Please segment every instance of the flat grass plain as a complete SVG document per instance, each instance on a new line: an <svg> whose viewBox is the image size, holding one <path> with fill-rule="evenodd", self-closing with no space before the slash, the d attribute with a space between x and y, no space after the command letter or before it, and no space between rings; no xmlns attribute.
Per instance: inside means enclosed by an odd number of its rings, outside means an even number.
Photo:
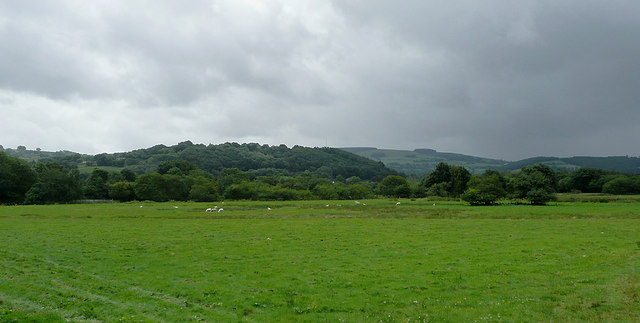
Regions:
<svg viewBox="0 0 640 323"><path fill-rule="evenodd" d="M557 202L544 206L506 204L488 207L471 207L456 201L402 200L398 206L395 200L337 201L265 202L235 201L213 203L149 202L36 206L0 206L0 322L387 322L603 321L640 322L640 203L635 199L607 199L608 203L580 202ZM216 204L225 211L208 214L203 210Z"/></svg>

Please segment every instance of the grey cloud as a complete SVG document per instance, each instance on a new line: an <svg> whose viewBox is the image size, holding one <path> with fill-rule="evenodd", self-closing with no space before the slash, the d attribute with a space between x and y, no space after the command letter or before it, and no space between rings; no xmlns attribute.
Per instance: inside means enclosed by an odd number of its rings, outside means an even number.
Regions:
<svg viewBox="0 0 640 323"><path fill-rule="evenodd" d="M352 146L411 149L425 147L491 157L514 159L542 155L585 155L634 154L640 103L640 42L635 41L640 29L640 4L629 1L458 1L452 2L411 0L396 2L378 0L342 1L191 1L184 3L169 1L116 1L94 4L72 1L40 1L36 6L22 1L0 2L0 94L0 105L13 109L26 102L42 100L40 113L53 113L49 109L76 111L75 123L83 124L82 114L95 115L113 109L122 115L104 119L105 129L97 129L82 148L126 150L161 142L169 144L184 140L208 142L254 140L272 144ZM31 130L55 133L60 143L72 143L85 128L65 123L63 132L44 121L25 121L26 115L5 117L30 125ZM0 130L0 138L30 138L13 127L10 134ZM100 126L87 119L86 125Z"/></svg>
<svg viewBox="0 0 640 323"><path fill-rule="evenodd" d="M420 73L407 73L387 65L379 65L376 89L394 89L395 78L402 77L409 86L399 86L406 92L399 98L393 93L377 91L370 104L396 102L407 111L423 110L424 127L399 120L392 127L418 136L425 135L424 142L438 142L439 138L464 137L455 147L475 154L518 158L550 152L568 154L585 151L591 134L618 127L628 127L626 132L634 132L631 124L640 118L635 110L639 102L635 89L639 79L637 71L640 61L637 55L639 43L631 40L640 28L640 5L630 2L528 2L494 1L489 3L463 2L448 3L421 1L397 3L367 2L335 2L352 21L364 28L377 28L387 31L387 37L395 40L390 45L405 44L421 49L421 53L444 53L440 68L427 68L429 61L418 62L413 68ZM602 145L591 150L607 154L623 151ZM419 140L407 139L410 145L420 145ZM632 147L630 138L623 138L628 148ZM562 139L568 136L574 141L573 145ZM419 120L421 114L416 111L412 118Z"/></svg>

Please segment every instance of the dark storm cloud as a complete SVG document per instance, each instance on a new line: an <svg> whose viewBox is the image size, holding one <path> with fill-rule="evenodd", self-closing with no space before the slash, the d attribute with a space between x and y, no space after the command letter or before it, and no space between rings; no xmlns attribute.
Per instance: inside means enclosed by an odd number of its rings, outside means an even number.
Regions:
<svg viewBox="0 0 640 323"><path fill-rule="evenodd" d="M634 137L639 133L635 124L639 121L637 89L639 85L640 43L633 40L640 29L640 5L635 2L563 1L515 2L511 1L434 3L421 1L397 3L364 1L350 2L348 6L335 2L343 14L364 28L386 29L390 44L414 46L423 53L434 53L443 60L437 68L427 69L429 57L413 66L418 74L404 73L396 75L411 86L399 86L406 91L398 102L406 109L423 110L411 114L425 126L422 130L415 123L404 139L412 146L420 145L414 136L476 154L517 158L541 154L623 154L633 150ZM372 79L383 83L375 88L392 85L397 68L378 73L388 76ZM608 137L606 133L613 130L626 136ZM392 128L400 128L402 122L398 121ZM593 140L603 136L609 139Z"/></svg>
<svg viewBox="0 0 640 323"><path fill-rule="evenodd" d="M253 141L270 144L351 146L355 145L410 149L426 147L485 156L512 159L543 155L583 155L637 154L634 140L639 134L640 42L635 41L640 29L640 3L629 1L380 1L278 1L236 0L175 2L171 1L76 1L0 1L0 118L15 125L0 130L0 143L7 147L22 144L52 149L73 149L93 152L135 149L159 143L173 144L186 139L196 142ZM49 115L62 112L66 119Z"/></svg>

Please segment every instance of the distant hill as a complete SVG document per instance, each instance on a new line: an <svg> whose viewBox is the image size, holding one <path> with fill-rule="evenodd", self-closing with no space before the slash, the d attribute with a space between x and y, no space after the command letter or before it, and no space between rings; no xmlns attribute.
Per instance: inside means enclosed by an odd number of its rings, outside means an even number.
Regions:
<svg viewBox="0 0 640 323"><path fill-rule="evenodd" d="M388 167L403 173L422 176L433 171L438 163L442 162L467 168L471 172L476 174L481 173L488 169L493 169L501 171L516 170L526 166L541 163L548 165L553 169L573 171L582 168L593 168L616 171L626 173L640 173L640 158L624 156L596 157L570 157L566 158L552 157L536 157L515 161L509 161L471 156L462 154L439 152L432 149L399 150L385 149L379 149L371 147L349 147L340 149L384 163Z"/></svg>
<svg viewBox="0 0 640 323"><path fill-rule="evenodd" d="M555 169L560 169L572 171L581 168L591 168L608 170L626 173L640 173L640 158L636 157L620 156L597 157L578 156L565 158L553 157L539 157L531 158L509 163L500 168L500 170L512 170L519 169L525 166L540 163L546 164Z"/></svg>
<svg viewBox="0 0 640 323"><path fill-rule="evenodd" d="M454 165L463 166L473 173L481 173L488 169L497 169L508 163L507 161L487 158L476 157L462 154L438 152L432 149L399 150L385 149L380 149L368 147L351 147L347 148L339 148L346 151L384 163L388 167L406 174L413 174L418 176L422 176L429 173L435 168L438 163L443 162Z"/></svg>
<svg viewBox="0 0 640 323"><path fill-rule="evenodd" d="M390 174L397 174L397 172L387 167L382 163L335 148L312 148L297 146L290 148L284 145L277 146L261 145L254 143L245 144L231 143L212 145L195 144L188 141L172 146L158 145L149 148L122 153L86 155L66 151L58 152L49 152L20 149L4 149L7 154L34 162L41 161L54 161L69 167L78 167L82 173L87 174L95 167L113 170L128 168L139 174L155 172L161 163L170 160L183 159L192 163L197 167L214 175L226 168L237 168L244 171L254 171L266 175L276 173L287 175L295 175L301 172L308 171L318 176L330 178L340 176L345 178L356 176L364 180L378 181Z"/></svg>

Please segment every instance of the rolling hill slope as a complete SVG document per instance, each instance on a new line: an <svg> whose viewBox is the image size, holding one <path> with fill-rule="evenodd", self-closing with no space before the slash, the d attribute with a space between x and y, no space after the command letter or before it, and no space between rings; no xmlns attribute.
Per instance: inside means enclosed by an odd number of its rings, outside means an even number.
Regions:
<svg viewBox="0 0 640 323"><path fill-rule="evenodd" d="M461 154L437 152L431 149L399 150L387 149L380 149L368 147L355 147L351 148L340 148L346 151L365 157L382 162L388 167L403 173L421 176L429 173L435 168L438 163L442 162L467 168L471 173L481 173L488 169L497 169L503 166L508 161L494 159L477 157Z"/></svg>
<svg viewBox="0 0 640 323"><path fill-rule="evenodd" d="M471 156L462 154L439 152L432 149L399 150L385 149L379 149L371 147L349 147L340 149L384 163L388 167L403 173L422 176L431 172L438 163L442 162L467 168L472 173L477 174L489 169L504 171L516 170L526 166L541 163L545 164L556 170L565 170L572 171L582 168L593 168L616 171L626 173L640 173L640 158L625 156L591 157L582 156L561 158L557 157L536 157L515 161L509 161Z"/></svg>

